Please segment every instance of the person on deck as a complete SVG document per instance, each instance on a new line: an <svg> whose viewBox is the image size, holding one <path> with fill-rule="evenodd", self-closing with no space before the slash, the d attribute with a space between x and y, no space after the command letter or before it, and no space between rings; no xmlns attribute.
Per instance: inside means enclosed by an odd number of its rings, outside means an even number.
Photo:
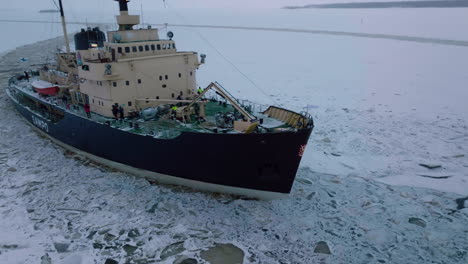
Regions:
<svg viewBox="0 0 468 264"><path fill-rule="evenodd" d="M84 106L84 109L88 118L91 118L90 107L90 106L87 102Z"/></svg>
<svg viewBox="0 0 468 264"><path fill-rule="evenodd" d="M117 104L113 104L115 105L112 105L112 112L113 114L115 119L118 119L118 116L119 110L117 106Z"/></svg>
<svg viewBox="0 0 468 264"><path fill-rule="evenodd" d="M176 105L172 105L171 108L172 112L171 110L171 119L175 119L177 115L177 113L178 107Z"/></svg>
<svg viewBox="0 0 468 264"><path fill-rule="evenodd" d="M66 107L68 104L68 100L66 96L64 94L62 97L62 102Z"/></svg>
<svg viewBox="0 0 468 264"><path fill-rule="evenodd" d="M120 118L123 119L124 119L124 109L121 105L118 110L119 110Z"/></svg>
<svg viewBox="0 0 468 264"><path fill-rule="evenodd" d="M24 76L29 83L29 75L27 71L24 71Z"/></svg>
<svg viewBox="0 0 468 264"><path fill-rule="evenodd" d="M197 91L198 94L200 95L203 91L203 90L200 86Z"/></svg>

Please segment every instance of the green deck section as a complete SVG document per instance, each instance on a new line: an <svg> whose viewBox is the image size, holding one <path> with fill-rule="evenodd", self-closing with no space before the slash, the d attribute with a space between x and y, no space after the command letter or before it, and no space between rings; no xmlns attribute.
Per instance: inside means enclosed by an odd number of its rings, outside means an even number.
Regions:
<svg viewBox="0 0 468 264"><path fill-rule="evenodd" d="M157 121L156 120L144 121L140 119L130 119L129 118L116 120L114 118L111 122L111 126L132 133L154 136L158 138L172 138L176 137L181 134L182 131L196 131L196 129L190 127L175 120L171 120Z"/></svg>
<svg viewBox="0 0 468 264"><path fill-rule="evenodd" d="M33 100L41 101L45 104L48 104L63 111L86 118L88 118L94 122L106 125L131 133L152 136L156 138L167 139L175 138L183 132L214 133L213 128L216 128L215 123L215 118L216 114L221 113L225 114L238 111L232 105L217 101L208 101L205 105L205 111L207 123L200 123L195 115L191 115L191 123L184 123L177 120L167 119L167 116L157 117L151 120L144 120L140 118L130 118L118 119L103 116L95 113L91 113L91 117L87 117L82 105L66 105L61 99L55 98L39 98L31 88L27 89L23 87L22 92ZM55 122L48 111L42 108L38 108L34 101L21 99L21 103L50 121ZM225 133L239 133L231 129L226 129ZM252 112L250 107L244 107L247 111ZM280 127L290 127L284 124Z"/></svg>
<svg viewBox="0 0 468 264"><path fill-rule="evenodd" d="M111 122L111 126L133 133L149 135L153 135L159 138L173 138L179 135L183 132L199 132L212 133L212 131L202 127L196 117L192 115L191 122L186 124L176 120L158 120L158 118L151 120L147 120L145 121L139 118L126 118L122 120L118 120L102 117L99 118L102 123L103 118ZM228 104L226 106L210 100L205 107L205 112L207 117L213 117L218 113L227 113L232 112L236 109ZM94 115L92 119L96 119ZM137 124L139 128L135 128Z"/></svg>
<svg viewBox="0 0 468 264"><path fill-rule="evenodd" d="M199 121L197 121L196 117L192 115L191 122L186 124L176 120L159 120L156 118L153 120L147 120L145 121L139 118L128 118L117 120L100 116L93 114L93 119L95 120L99 119L101 123L106 120L110 122L112 127L124 130L133 133L148 135L153 135L158 138L175 138L183 132L196 132L213 133L212 131L201 126ZM233 106L229 104L225 105L216 101L209 101L205 106L205 112L208 119L214 119L214 116L218 113L228 113L236 111ZM138 128L135 128L137 124Z"/></svg>
<svg viewBox="0 0 468 264"><path fill-rule="evenodd" d="M218 113L225 113L232 112L235 110L233 106L229 104L226 105L226 106L218 104L220 103L218 102L211 101L206 104L206 106L205 111L207 116L214 116Z"/></svg>

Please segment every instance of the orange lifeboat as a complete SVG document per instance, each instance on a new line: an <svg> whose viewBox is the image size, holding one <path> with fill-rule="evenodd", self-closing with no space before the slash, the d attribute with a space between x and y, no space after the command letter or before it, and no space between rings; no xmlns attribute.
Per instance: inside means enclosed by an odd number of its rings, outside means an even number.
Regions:
<svg viewBox="0 0 468 264"><path fill-rule="evenodd" d="M32 83L32 87L33 87L35 91L42 95L55 95L58 93L59 89L58 85L45 81L41 80L37 80Z"/></svg>

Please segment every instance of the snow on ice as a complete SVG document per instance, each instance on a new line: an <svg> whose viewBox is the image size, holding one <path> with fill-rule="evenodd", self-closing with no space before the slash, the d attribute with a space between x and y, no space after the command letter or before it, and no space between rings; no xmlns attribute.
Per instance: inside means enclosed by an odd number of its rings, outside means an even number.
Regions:
<svg viewBox="0 0 468 264"><path fill-rule="evenodd" d="M4 55L0 61L0 237L0 263L84 264L93 263L217 263L215 259L223 258L225 263L285 263L468 263L468 215L466 197L468 193L468 141L466 91L468 60L467 48L376 39L270 32L231 31L216 29L202 29L195 33L182 29L175 31L179 48L208 53L208 64L199 71L200 86L216 78L240 98L257 98L263 104L268 99L234 70L209 46L196 35L203 34L228 58L241 69L278 104L299 110L307 105L317 123L289 199L265 202L199 192L180 187L152 185L145 180L98 165L64 150L39 135L16 114L3 89L11 72L21 72L29 65L50 60L59 39L54 39L20 47ZM446 32L428 36L454 38L452 28ZM382 27L403 34L412 29L393 27ZM431 169L419 164L442 166ZM29 58L27 62L19 63L21 57ZM307 11L300 11L301 16L308 15Z"/></svg>

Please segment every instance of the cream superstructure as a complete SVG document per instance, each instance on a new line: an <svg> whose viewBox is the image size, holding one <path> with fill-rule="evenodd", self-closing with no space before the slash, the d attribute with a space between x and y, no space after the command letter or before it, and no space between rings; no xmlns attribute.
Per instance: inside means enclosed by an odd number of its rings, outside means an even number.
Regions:
<svg viewBox="0 0 468 264"><path fill-rule="evenodd" d="M134 25L139 24L139 16L131 16L126 9L126 0L119 0L121 7L121 12L117 19L119 30L108 32L107 37L108 41L104 43L104 48L92 44L88 50L77 50L76 56L80 81L80 92L85 101L89 102L91 111L108 117L112 117L112 105L117 104L124 107L126 116L131 111L139 111L147 107L161 104L176 103L177 99L192 100L197 91L196 72L200 65L197 52L178 52L174 41L170 39L159 39L158 29L133 29Z"/></svg>

